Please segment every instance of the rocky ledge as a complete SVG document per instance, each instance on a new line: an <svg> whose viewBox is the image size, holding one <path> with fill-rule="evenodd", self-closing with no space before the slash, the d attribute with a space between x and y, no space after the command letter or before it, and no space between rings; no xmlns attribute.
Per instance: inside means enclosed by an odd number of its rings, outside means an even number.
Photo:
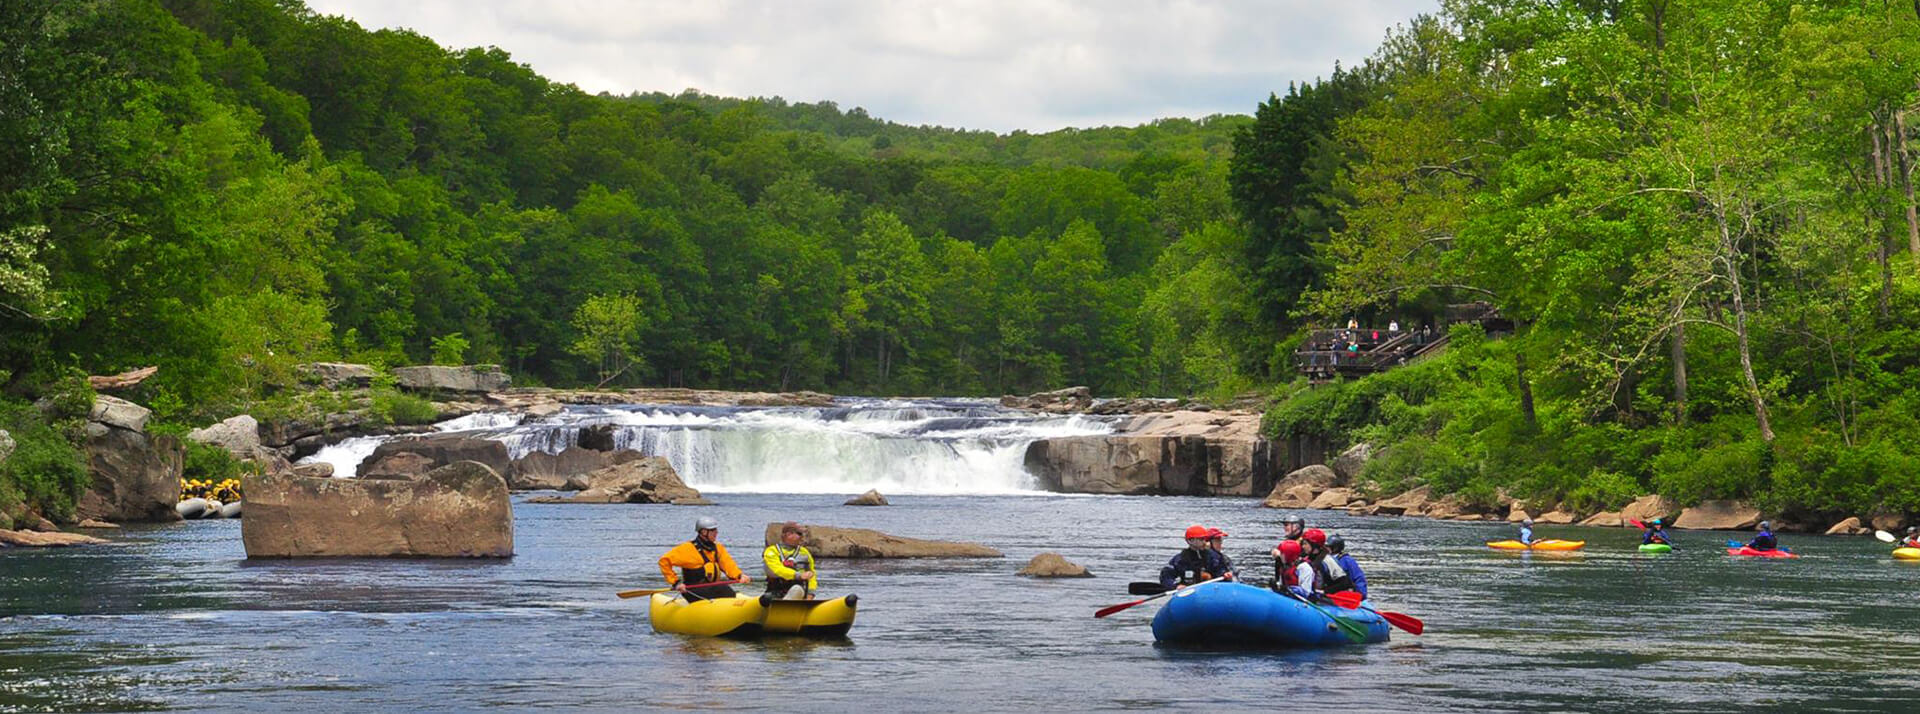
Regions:
<svg viewBox="0 0 1920 714"><path fill-rule="evenodd" d="M1259 496L1272 488L1279 463L1273 443L1259 436L1260 413L1242 411L1220 412L1183 410L1133 416L1118 424L1112 434L1041 439L1028 446L1024 463L1047 490L1070 493Z"/></svg>
<svg viewBox="0 0 1920 714"><path fill-rule="evenodd" d="M505 480L482 463L460 462L409 480L316 478L284 474L249 475L243 482L248 514L242 521L242 541L248 558L283 558L329 556L391 557L509 557L513 555L513 516Z"/></svg>

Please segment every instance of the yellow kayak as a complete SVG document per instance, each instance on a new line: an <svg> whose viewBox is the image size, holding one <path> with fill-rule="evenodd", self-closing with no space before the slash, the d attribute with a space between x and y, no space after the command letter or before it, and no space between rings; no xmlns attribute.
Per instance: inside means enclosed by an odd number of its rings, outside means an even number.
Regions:
<svg viewBox="0 0 1920 714"><path fill-rule="evenodd" d="M650 597L650 620L654 631L701 636L756 637L767 634L778 634L830 638L845 636L853 625L858 598L854 594L826 600L769 600L764 604L759 597L743 596L688 602L670 593L658 593Z"/></svg>
<svg viewBox="0 0 1920 714"><path fill-rule="evenodd" d="M1565 551L1578 550L1584 547L1585 541L1549 540L1534 541L1530 546L1515 540L1492 541L1485 544L1491 548L1505 550Z"/></svg>
<svg viewBox="0 0 1920 714"><path fill-rule="evenodd" d="M1920 548L1907 547L1903 547L1892 550L1892 558L1899 560L1920 560Z"/></svg>

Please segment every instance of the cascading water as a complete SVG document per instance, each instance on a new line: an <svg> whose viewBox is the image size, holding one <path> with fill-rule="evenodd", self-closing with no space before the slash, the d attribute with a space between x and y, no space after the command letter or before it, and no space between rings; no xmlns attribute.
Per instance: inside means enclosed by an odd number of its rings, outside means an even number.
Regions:
<svg viewBox="0 0 1920 714"><path fill-rule="evenodd" d="M521 423L518 414L479 414L443 422L438 429L505 442L513 459L534 452L556 453L578 443L582 430L611 427L615 447L665 457L686 483L705 492L845 493L876 489L888 494L973 494L1035 491L1038 484L1022 463L1027 445L1042 438L1110 433L1112 422L1098 417L1041 415L1002 408L986 400L883 400L842 398L828 408L667 406L663 405L574 406L549 419ZM350 475L384 437L345 440L305 460L334 463L336 475Z"/></svg>

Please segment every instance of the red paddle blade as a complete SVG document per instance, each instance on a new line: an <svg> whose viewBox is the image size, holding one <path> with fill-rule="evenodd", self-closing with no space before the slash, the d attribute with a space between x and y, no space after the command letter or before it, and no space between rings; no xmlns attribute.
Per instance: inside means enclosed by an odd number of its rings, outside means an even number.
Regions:
<svg viewBox="0 0 1920 714"><path fill-rule="evenodd" d="M1097 610L1093 617L1099 618L1103 618L1107 616L1143 603L1153 598L1139 600L1110 606Z"/></svg>
<svg viewBox="0 0 1920 714"><path fill-rule="evenodd" d="M1628 523L1633 526L1637 528L1644 528L1648 527L1643 523L1636 519L1628 519Z"/></svg>
<svg viewBox="0 0 1920 714"><path fill-rule="evenodd" d="M1355 609L1359 607L1364 600L1364 596L1355 591L1346 591L1329 594L1326 597L1340 607L1347 609Z"/></svg>
<svg viewBox="0 0 1920 714"><path fill-rule="evenodd" d="M1390 624L1413 635L1421 635L1424 630L1424 622L1418 618L1398 612L1375 611L1380 615Z"/></svg>

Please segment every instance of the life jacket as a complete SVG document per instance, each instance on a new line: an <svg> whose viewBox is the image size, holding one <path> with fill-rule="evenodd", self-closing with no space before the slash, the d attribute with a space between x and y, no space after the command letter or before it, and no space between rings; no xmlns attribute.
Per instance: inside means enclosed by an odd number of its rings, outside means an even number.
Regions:
<svg viewBox="0 0 1920 714"><path fill-rule="evenodd" d="M795 546L790 552L777 542L767 547L778 559L782 566L795 571L806 571L810 572L815 570L814 558L804 546ZM768 572L768 593L784 593L794 585L807 586L807 581L780 577L770 572Z"/></svg>
<svg viewBox="0 0 1920 714"><path fill-rule="evenodd" d="M1210 579L1221 573L1213 572L1215 564L1210 556L1211 550L1196 551L1190 548L1181 551L1177 557L1178 563L1176 578L1180 584L1191 585Z"/></svg>
<svg viewBox="0 0 1920 714"><path fill-rule="evenodd" d="M1298 578L1296 569L1289 566L1283 559L1275 558L1275 565L1277 586L1281 589L1301 585Z"/></svg>
<svg viewBox="0 0 1920 714"><path fill-rule="evenodd" d="M1352 577L1338 561L1336 556L1330 554L1314 561L1315 571L1320 581L1319 590L1326 593L1332 593L1355 590Z"/></svg>
<svg viewBox="0 0 1920 714"><path fill-rule="evenodd" d="M1755 550L1777 550L1777 538L1769 531L1761 531L1753 540L1750 545Z"/></svg>
<svg viewBox="0 0 1920 714"><path fill-rule="evenodd" d="M691 541L702 560L702 564L699 570L682 567L682 579L688 586L721 580L717 548L715 544L697 538Z"/></svg>
<svg viewBox="0 0 1920 714"><path fill-rule="evenodd" d="M1648 530L1644 535L1643 539L1643 543L1652 543L1671 544L1668 539L1664 530Z"/></svg>

